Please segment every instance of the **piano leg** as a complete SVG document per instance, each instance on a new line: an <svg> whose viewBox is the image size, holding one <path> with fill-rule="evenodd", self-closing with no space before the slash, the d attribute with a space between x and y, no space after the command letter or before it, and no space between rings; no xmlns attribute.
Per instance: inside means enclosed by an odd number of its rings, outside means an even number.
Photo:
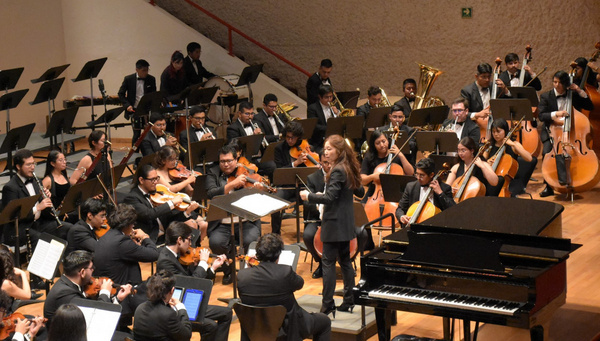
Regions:
<svg viewBox="0 0 600 341"><path fill-rule="evenodd" d="M530 340L533 341L543 341L544 339L544 327L541 325L536 325L530 329Z"/></svg>
<svg viewBox="0 0 600 341"><path fill-rule="evenodd" d="M450 318L444 317L443 318L443 339L446 341L451 341L452 339L452 337L450 331L451 330L450 323Z"/></svg>
<svg viewBox="0 0 600 341"><path fill-rule="evenodd" d="M377 322L378 340L381 341L391 341L391 333L392 311L390 310L379 308L375 308L376 324Z"/></svg>
<svg viewBox="0 0 600 341"><path fill-rule="evenodd" d="M463 332L464 336L463 340L466 341L471 341L470 322L472 321L468 320L463 320Z"/></svg>

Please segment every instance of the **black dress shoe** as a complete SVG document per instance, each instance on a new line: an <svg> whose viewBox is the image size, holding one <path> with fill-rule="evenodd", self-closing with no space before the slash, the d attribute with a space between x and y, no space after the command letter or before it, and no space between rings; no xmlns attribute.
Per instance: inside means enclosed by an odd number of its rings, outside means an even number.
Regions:
<svg viewBox="0 0 600 341"><path fill-rule="evenodd" d="M32 280L30 284L30 288L33 290L45 290L46 288L46 284L43 280L39 279L41 280Z"/></svg>
<svg viewBox="0 0 600 341"><path fill-rule="evenodd" d="M539 193L540 197L546 197L554 195L554 192L552 188L548 185L547 185L543 191Z"/></svg>
<svg viewBox="0 0 600 341"><path fill-rule="evenodd" d="M32 290L30 300L35 300L43 296L43 294L34 292Z"/></svg>
<svg viewBox="0 0 600 341"><path fill-rule="evenodd" d="M337 307L337 310L345 312L348 312L352 313L355 305L351 303L342 303L341 305Z"/></svg>
<svg viewBox="0 0 600 341"><path fill-rule="evenodd" d="M224 285L228 285L232 283L233 281L232 275L231 274L227 274L226 276L225 274L222 280L222 284Z"/></svg>
<svg viewBox="0 0 600 341"><path fill-rule="evenodd" d="M312 273L312 278L316 279L321 278L322 278L323 274L322 273L322 267L320 263L316 270Z"/></svg>
<svg viewBox="0 0 600 341"><path fill-rule="evenodd" d="M334 305L331 306L326 308L322 306L320 310L320 312L326 315L332 314L332 315L335 320L336 306Z"/></svg>

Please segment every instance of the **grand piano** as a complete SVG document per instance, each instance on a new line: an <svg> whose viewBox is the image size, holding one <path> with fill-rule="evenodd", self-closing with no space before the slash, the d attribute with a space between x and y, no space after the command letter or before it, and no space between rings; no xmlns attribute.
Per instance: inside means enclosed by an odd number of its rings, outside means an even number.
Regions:
<svg viewBox="0 0 600 341"><path fill-rule="evenodd" d="M375 307L379 340L390 340L390 327L393 311L400 310L444 317L444 338L448 339L450 318L463 319L465 340L471 340L470 321L529 329L533 341L543 340L543 325L566 300L566 261L570 253L581 246L561 238L561 218L562 206L551 202L510 198L481 197L467 200L425 221L394 233L384 239L384 245L361 257L361 278L354 290L355 303Z"/></svg>

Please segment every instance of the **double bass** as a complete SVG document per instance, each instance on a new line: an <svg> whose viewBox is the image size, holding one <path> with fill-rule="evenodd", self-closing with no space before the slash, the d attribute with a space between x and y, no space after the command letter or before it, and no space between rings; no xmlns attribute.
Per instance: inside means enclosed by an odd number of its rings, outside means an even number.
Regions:
<svg viewBox="0 0 600 341"><path fill-rule="evenodd" d="M589 148L586 142L591 132L589 119L573 107L573 95L572 90L566 89L567 94L566 101L566 109L567 113L562 126L554 122L549 129L553 145L552 151L545 155L542 165L542 172L544 180L556 191L563 193L575 193L587 191L593 188L600 179L599 169L600 165L595 152ZM575 74L576 62L571 63L572 70L570 74L571 84ZM559 176L558 166L561 170Z"/></svg>
<svg viewBox="0 0 600 341"><path fill-rule="evenodd" d="M595 44L596 51L592 55L583 73L579 87L585 91L592 102L594 107L592 111L582 110L582 113L589 118L593 133L593 138L589 142L595 153L600 153L600 93L594 86L587 83L590 70L589 62L596 62L600 54L600 41Z"/></svg>

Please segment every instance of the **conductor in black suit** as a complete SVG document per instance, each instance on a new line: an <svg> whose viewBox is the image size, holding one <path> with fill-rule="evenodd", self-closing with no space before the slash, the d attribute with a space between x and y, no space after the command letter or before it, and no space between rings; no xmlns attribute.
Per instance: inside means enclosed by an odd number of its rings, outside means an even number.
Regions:
<svg viewBox="0 0 600 341"><path fill-rule="evenodd" d="M63 262L63 267L64 273L51 288L44 303L44 317L48 319L46 326L49 328L55 312L61 305L69 303L74 299L79 298L85 298L83 291L86 285L92 283L92 274L94 270L93 255L89 251L79 250L70 253L65 258ZM113 282L109 279L102 282L100 291L97 300L109 303L111 303L110 293L112 289ZM131 291L132 286L129 284L123 284L115 297L121 302L128 296Z"/></svg>
<svg viewBox="0 0 600 341"><path fill-rule="evenodd" d="M119 98L125 109L125 117L127 120L132 119L132 126L133 130L132 145L137 141L144 127L145 119L142 117L133 118L133 114L137 108L139 102L144 95L154 92L157 90L155 77L149 75L149 64L145 59L140 59L135 63L136 73L127 76L126 75L118 92Z"/></svg>
<svg viewBox="0 0 600 341"><path fill-rule="evenodd" d="M303 278L294 272L291 266L276 263L284 247L281 237L276 234L268 234L259 238L256 247L256 257L261 262L258 266L240 270L238 277L238 289L242 303L259 306L270 306L281 305L285 307L287 312L283 327L284 331L287 335L287 340L299 340L307 338L312 335L312 340L329 340L331 336L331 322L325 314L319 313L309 313L299 306L294 296L294 292L302 288L304 284ZM247 336L242 330L242 340L248 340Z"/></svg>
<svg viewBox="0 0 600 341"><path fill-rule="evenodd" d="M487 63L482 63L477 66L477 72L475 76L475 81L461 89L461 97L467 99L469 104L469 119L474 120L478 118L484 119L488 117L490 113L489 102L491 98L492 84L491 85L492 75L492 67ZM496 98L506 97L508 94L505 84L501 79L496 80L497 88ZM479 140L474 141L479 142Z"/></svg>
<svg viewBox="0 0 600 341"><path fill-rule="evenodd" d="M414 105L414 100L415 102L417 87L416 82L413 78L408 78L403 81L403 88L404 96L398 101L393 104L399 106L404 110L402 110L407 118L409 117Z"/></svg>
<svg viewBox="0 0 600 341"><path fill-rule="evenodd" d="M209 249L201 249L199 256L199 262L184 266L179 260L180 257L185 256L191 246L192 240L192 229L183 223L179 222L173 222L169 226L166 232L166 246L160 249L160 253L157 263L157 271L165 270L177 275L190 276L198 278L215 279L215 273L227 260L227 256L221 255L215 257L213 264L209 266L208 262L210 254ZM203 321L200 323L192 322L192 330L201 332L201 339L210 341L214 340L225 341L228 339L229 330L232 318L232 310L228 307L208 305Z"/></svg>
<svg viewBox="0 0 600 341"><path fill-rule="evenodd" d="M106 227L102 227L106 219L106 207L100 199L90 198L85 201L81 207L81 215L84 219L81 219L69 229L67 237L68 242L66 252L67 254L76 250L85 250L91 252L95 252L97 241L95 230L102 230L106 231Z"/></svg>
<svg viewBox="0 0 600 341"><path fill-rule="evenodd" d="M442 131L451 131L456 133L458 139L460 140L465 137L470 137L476 142L480 141L480 133L479 126L472 120L468 118L469 106L470 102L461 96L453 101L451 108L452 117L444 121L442 125Z"/></svg>
<svg viewBox="0 0 600 341"><path fill-rule="evenodd" d="M428 200L433 201L433 205L443 211L448 208L455 205L453 198L451 187L442 181L434 180L435 174L435 164L433 160L429 158L425 158L417 162L415 175L418 180L408 183L404 191L398 207L396 211L396 217L404 227L410 221L411 217L407 215L409 208L415 203L419 201ZM426 198L425 195L429 188L432 190L429 197Z"/></svg>
<svg viewBox="0 0 600 341"><path fill-rule="evenodd" d="M335 118L339 113L339 109L335 106L330 106L330 104L334 99L332 86L326 85L321 85L318 90L318 101L308 106L307 111L307 118L317 118L318 120L312 136L309 141L315 152L320 152L323 146L327 125L327 120L330 118Z"/></svg>
<svg viewBox="0 0 600 341"><path fill-rule="evenodd" d="M543 87L539 78L535 78L536 76L535 72L531 69L529 65L525 65L523 68L525 72L523 85L520 82L521 71L519 56L515 53L510 53L505 56L504 61L507 69L501 73L499 77L503 82L506 86L516 87L520 86L524 86L531 81L531 82L528 86L535 88L536 91L540 91Z"/></svg>
<svg viewBox="0 0 600 341"><path fill-rule="evenodd" d="M329 77L332 70L333 65L331 59L322 59L318 71L311 75L307 81L306 85L307 101L307 107L319 100L318 95L320 85L332 85L331 81Z"/></svg>
<svg viewBox="0 0 600 341"><path fill-rule="evenodd" d="M553 89L540 95L540 102L538 107L539 113L539 118L543 123L542 131L540 135L543 145L543 156L551 151L553 147L553 142L550 137L549 130L552 124L557 124L562 125L566 116L568 116L567 109L567 89L571 90L573 94L572 98L573 102L573 107L578 110L584 109L591 111L594 107L586 92L581 89L577 84L571 83L568 73L564 71L557 71L553 77ZM545 188L540 194L541 197L546 197L554 194L553 190L547 183Z"/></svg>
<svg viewBox="0 0 600 341"><path fill-rule="evenodd" d="M262 110L257 113L254 117L254 121L258 123L265 136L268 143L273 143L279 141L282 135L283 126L283 122L277 111L277 104L278 100L275 94L269 93L264 96Z"/></svg>
<svg viewBox="0 0 600 341"><path fill-rule="evenodd" d="M188 84L191 85L202 83L204 78L207 79L217 76L204 68L200 60L201 50L201 45L196 42L192 42L187 45L187 56L184 58L183 65Z"/></svg>

